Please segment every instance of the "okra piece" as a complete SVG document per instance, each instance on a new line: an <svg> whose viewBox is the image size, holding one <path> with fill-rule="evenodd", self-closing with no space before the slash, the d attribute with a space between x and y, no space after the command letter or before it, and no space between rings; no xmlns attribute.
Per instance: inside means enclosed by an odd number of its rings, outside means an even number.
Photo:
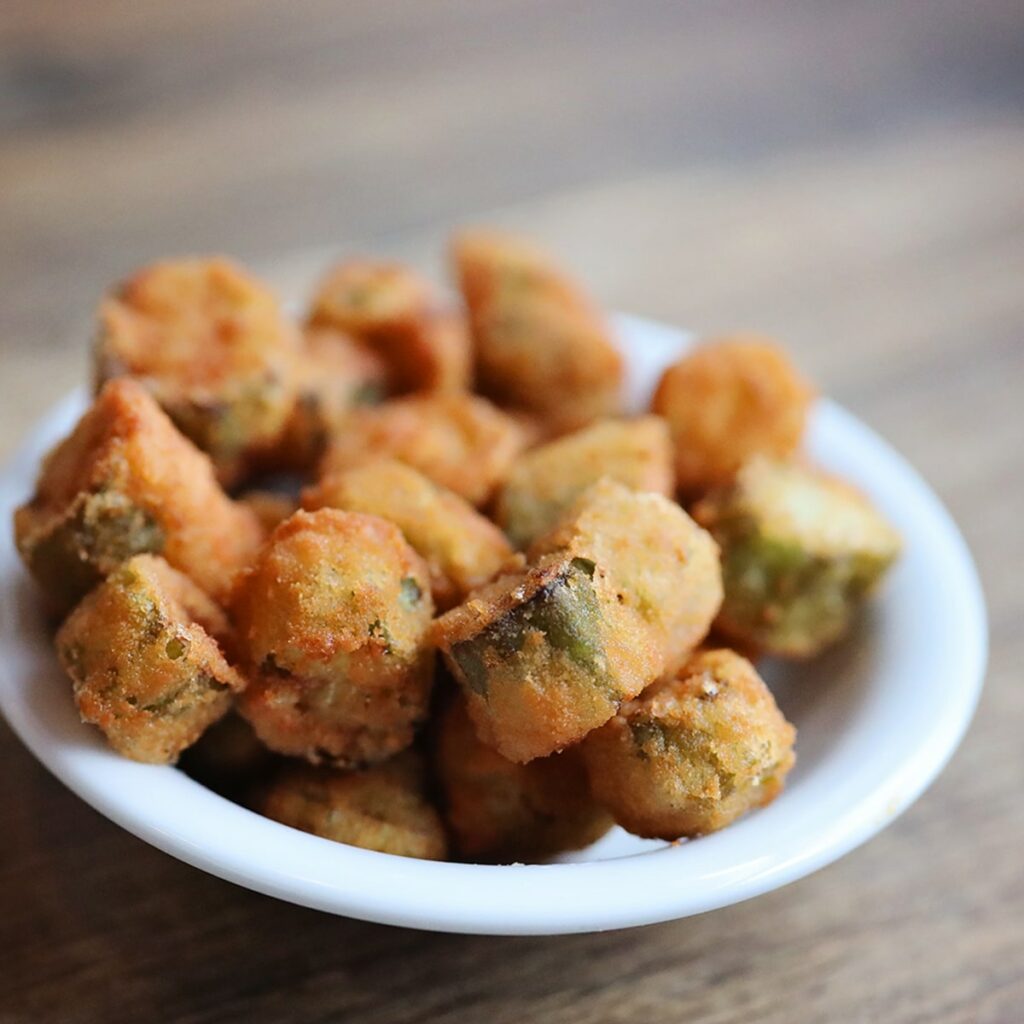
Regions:
<svg viewBox="0 0 1024 1024"><path fill-rule="evenodd" d="M579 496L556 528L529 549L530 566L522 573L501 578L478 591L436 622L434 637L465 694L480 739L514 762L526 762L569 746L611 718L621 701L632 698L658 677L677 666L705 634L720 602L721 586L715 544L679 507L659 495L639 493L604 479Z"/></svg>
<svg viewBox="0 0 1024 1024"><path fill-rule="evenodd" d="M695 507L695 516L712 532L721 547L725 596L716 626L722 634L766 653L800 658L811 657L844 636L863 604L900 553L900 538L860 492L841 481L799 464L758 458L742 468L735 485L710 495Z"/></svg>
<svg viewBox="0 0 1024 1024"><path fill-rule="evenodd" d="M626 641L631 624L603 573L589 560L557 556L516 575L502 577L478 591L464 603L437 620L434 636L455 678L460 682L480 738L509 760L524 763L568 746L608 719L620 703L641 687L637 680L655 677L658 657L641 643L633 646Z"/></svg>
<svg viewBox="0 0 1024 1024"><path fill-rule="evenodd" d="M347 417L322 462L321 475L355 466L372 457L388 457L404 463L478 507L486 503L525 445L524 433L515 420L481 397L465 393L430 393L391 400L374 407L357 409Z"/></svg>
<svg viewBox="0 0 1024 1024"><path fill-rule="evenodd" d="M676 676L656 683L635 700L626 703L612 720L588 736L581 746L595 798L611 811L620 825L637 835L668 840L699 836L723 828L753 808L765 806L781 792L787 774L794 764L795 729L784 718L765 684L748 661L729 649L698 652Z"/></svg>
<svg viewBox="0 0 1024 1024"><path fill-rule="evenodd" d="M431 285L411 269L395 263L355 260L336 266L323 281L313 301L309 316L311 326L339 330L351 335L381 357L387 369L389 388L396 394L418 391L465 391L470 384L471 350L467 327L462 316L445 306Z"/></svg>
<svg viewBox="0 0 1024 1024"><path fill-rule="evenodd" d="M255 465L273 456L287 426L295 401L295 362L299 349L299 336L267 288L229 260L214 258L159 263L142 269L119 286L100 306L95 356L96 387L113 378L128 375L143 381L182 431L211 456L222 484L234 484Z"/></svg>
<svg viewBox="0 0 1024 1024"><path fill-rule="evenodd" d="M612 819L591 797L585 768L576 747L520 766L506 759L479 740L462 699L456 697L441 714L434 750L434 768L442 799L443 814L458 855L465 860L504 863L545 860L563 852L581 849L596 841L611 827Z"/></svg>
<svg viewBox="0 0 1024 1024"><path fill-rule="evenodd" d="M497 497L495 519L517 547L524 548L554 525L566 508L580 493L603 477L609 477L634 490L656 492L670 497L674 489L673 456L666 422L658 417L647 416L632 420L605 420L525 452L514 463Z"/></svg>
<svg viewBox="0 0 1024 1024"><path fill-rule="evenodd" d="M434 655L425 642L433 611L427 568L394 524L374 516L322 508L314 512L298 511L275 529L252 569L238 582L233 609L238 645L252 681L238 707L263 743L279 753L343 767L379 762L409 746L428 709Z"/></svg>
<svg viewBox="0 0 1024 1024"><path fill-rule="evenodd" d="M548 254L520 238L496 231L477 229L459 233L451 243L455 271L469 314L475 351L478 382L482 390L500 404L527 410L540 416L554 434L575 429L601 417L615 415L620 409L624 370L622 358L614 345L607 322L584 291Z"/></svg>
<svg viewBox="0 0 1024 1024"><path fill-rule="evenodd" d="M15 535L19 551L28 568L60 611L67 609L127 558L139 553L158 553L218 600L225 596L236 573L252 559L262 539L262 530L254 512L231 501L216 482L210 460L177 431L146 390L135 380L124 378L109 382L69 436L45 458L32 499L15 512Z"/></svg>
<svg viewBox="0 0 1024 1024"><path fill-rule="evenodd" d="M643 635L660 656L656 677L675 670L705 637L723 599L718 547L708 532L700 527L679 505L659 494L636 491L605 477L582 493L568 508L553 529L535 541L526 554L532 561L558 551L597 564L614 586L617 601L636 618L635 635Z"/></svg>
<svg viewBox="0 0 1024 1024"><path fill-rule="evenodd" d="M330 768L297 764L283 767L258 806L262 813L283 824L334 841L392 855L434 860L446 859L447 842L442 821L426 796L422 765L413 751L406 751L391 760L365 769L343 772Z"/></svg>
<svg viewBox="0 0 1024 1024"><path fill-rule="evenodd" d="M137 555L120 565L74 609L57 634L57 652L73 683L75 700L83 720L99 727L114 750L133 760L155 763L171 763L232 705L232 694L244 689L244 679L225 660L216 638L226 635L227 623L222 612L196 585L157 556Z"/></svg>
<svg viewBox="0 0 1024 1024"><path fill-rule="evenodd" d="M697 497L711 488L729 485L744 462L758 455L781 459L793 455L800 445L814 391L783 350L771 339L749 333L703 342L665 370L653 398L652 411L664 417L669 424L675 450L676 475L679 488L689 498Z"/></svg>

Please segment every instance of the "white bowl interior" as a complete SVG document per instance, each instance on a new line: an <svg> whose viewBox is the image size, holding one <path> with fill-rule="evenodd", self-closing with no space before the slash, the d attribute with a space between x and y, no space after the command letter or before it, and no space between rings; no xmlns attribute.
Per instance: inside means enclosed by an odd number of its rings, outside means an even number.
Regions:
<svg viewBox="0 0 1024 1024"><path fill-rule="evenodd" d="M814 410L807 444L814 460L861 486L902 533L907 547L854 636L823 657L802 665L769 663L764 671L785 713L798 727L798 762L785 792L775 803L718 834L676 845L640 840L617 829L591 847L551 865L480 866L413 861L336 844L273 823L219 797L173 768L136 764L111 753L96 731L79 723L66 681L56 661L36 594L17 560L8 529L0 531L0 637L6 669L0 682L0 708L27 746L62 782L111 819L154 845L216 875L283 899L368 920L442 930L501 934L582 931L656 922L708 910L765 892L823 866L878 831L915 799L949 758L970 719L980 690L986 653L985 609L974 568L959 533L942 506L910 466L882 440L838 406L823 399ZM616 321L628 361L630 402L642 409L660 372L687 344L680 331L624 315ZM87 400L78 392L52 409L0 478L0 511L6 518L31 489L40 455L69 429Z"/></svg>

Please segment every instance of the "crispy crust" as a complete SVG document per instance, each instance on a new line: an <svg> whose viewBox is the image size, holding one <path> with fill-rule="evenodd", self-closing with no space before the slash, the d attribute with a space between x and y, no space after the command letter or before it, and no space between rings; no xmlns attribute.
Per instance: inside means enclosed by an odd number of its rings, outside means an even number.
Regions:
<svg viewBox="0 0 1024 1024"><path fill-rule="evenodd" d="M32 500L15 512L15 531L18 548L27 565L57 605L66 608L129 556L142 552L157 552L218 600L227 594L236 573L251 561L262 539L262 530L253 511L233 503L217 485L209 459L177 431L149 394L137 381L124 378L109 382L68 438L55 447L44 460Z"/></svg>
<svg viewBox="0 0 1024 1024"><path fill-rule="evenodd" d="M525 547L555 524L568 505L589 486L603 477L609 477L635 490L653 492L671 496L674 490L673 454L666 422L658 417L646 416L633 420L609 420L600 422L524 453L514 463L496 501L494 517L517 546Z"/></svg>
<svg viewBox="0 0 1024 1024"><path fill-rule="evenodd" d="M705 634L721 600L721 585L715 545L679 508L661 496L634 492L604 479L578 498L558 527L530 549L531 567L485 586L436 622L433 637L462 688L480 738L510 760L522 763L567 747L607 721L624 701L681 662Z"/></svg>
<svg viewBox="0 0 1024 1024"><path fill-rule="evenodd" d="M743 463L756 454L783 458L792 454L800 444L814 391L775 342L758 335L738 335L702 344L664 372L653 399L652 411L665 417L670 426L675 447L678 486L690 495L730 483Z"/></svg>
<svg viewBox="0 0 1024 1024"><path fill-rule="evenodd" d="M441 818L425 797L422 767L412 751L408 751L391 760L367 769L347 772L301 765L288 765L281 770L260 802L259 808L263 814L286 825L335 841L393 855L443 861L447 852L447 842Z"/></svg>
<svg viewBox="0 0 1024 1024"><path fill-rule="evenodd" d="M405 463L477 506L485 504L525 444L522 431L515 422L486 400L472 394L439 394L412 396L387 402L377 407L356 410L343 423L321 467L322 475L359 464L369 456L389 457Z"/></svg>
<svg viewBox="0 0 1024 1024"><path fill-rule="evenodd" d="M444 815L458 855L467 860L507 862L545 859L565 851L580 849L599 839L611 825L611 819L591 798L584 766L575 748L518 766L479 741L462 699L453 699L441 715L436 739L434 764L443 799Z"/></svg>
<svg viewBox="0 0 1024 1024"><path fill-rule="evenodd" d="M815 655L847 633L865 599L872 593L900 551L900 539L861 493L843 481L799 464L756 458L742 468L734 486L711 493L695 506L694 515L710 530L721 547L726 596L715 627L731 639L767 653L804 658Z"/></svg>
<svg viewBox="0 0 1024 1024"><path fill-rule="evenodd" d="M500 403L520 407L538 413L556 433L574 429L600 417L616 414L620 407L624 365L602 317L580 287L546 254L518 237L481 229L459 232L451 246L456 275L470 315L480 387Z"/></svg>
<svg viewBox="0 0 1024 1024"><path fill-rule="evenodd" d="M309 316L310 325L336 329L353 335L380 355L388 367L391 389L397 393L416 391L456 391L468 389L470 382L470 343L465 321L455 311L445 308L429 284L410 269L399 264L353 259L330 270L314 297Z"/></svg>
<svg viewBox="0 0 1024 1024"><path fill-rule="evenodd" d="M156 263L137 272L101 303L95 355L96 388L112 378L129 375L143 382L183 432L212 457L221 483L236 483L253 465L276 453L295 401L294 363L300 346L296 329L286 321L275 298L266 287L228 259L212 258Z"/></svg>
<svg viewBox="0 0 1024 1024"><path fill-rule="evenodd" d="M133 760L170 764L231 706L231 695L244 689L245 680L227 663L214 637L227 635L227 623L221 610L192 582L157 556L137 555L120 566L76 607L57 634L57 649L61 662L73 681L75 699L83 720L99 726L114 749Z"/></svg>
<svg viewBox="0 0 1024 1024"><path fill-rule="evenodd" d="M723 594L718 549L710 534L695 523L678 505L657 493L637 492L605 477L585 491L571 504L553 529L532 545L527 554L532 561L556 551L588 559L605 568L625 607L634 612L653 645L661 652L662 662L657 675L675 670L704 638L720 606Z"/></svg>
<svg viewBox="0 0 1024 1024"><path fill-rule="evenodd" d="M426 715L434 662L425 642L433 611L426 565L405 541L395 525L377 517L329 509L297 512L275 530L252 570L240 579L233 606L239 644L253 681L239 706L263 742L280 753L343 766L377 762L411 744L416 726Z"/></svg>
<svg viewBox="0 0 1024 1024"><path fill-rule="evenodd" d="M435 605L447 609L493 577L512 556L512 550L501 531L459 496L437 485L411 467L391 459L378 459L326 476L318 485L303 492L302 501L307 509L330 507L380 516L395 522L413 548L423 557L428 565Z"/></svg>
<svg viewBox="0 0 1024 1024"><path fill-rule="evenodd" d="M639 698L624 705L616 717L586 738L582 747L595 797L611 811L620 825L638 835L669 840L697 836L721 829L751 809L769 804L783 789L785 777L794 764L795 731L778 709L771 694L751 664L731 650L700 651L675 677L657 683Z"/></svg>

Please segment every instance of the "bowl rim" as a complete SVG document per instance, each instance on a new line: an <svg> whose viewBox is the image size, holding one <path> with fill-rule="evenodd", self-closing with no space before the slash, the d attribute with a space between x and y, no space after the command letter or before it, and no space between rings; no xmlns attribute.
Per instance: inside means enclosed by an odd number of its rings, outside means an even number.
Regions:
<svg viewBox="0 0 1024 1024"><path fill-rule="evenodd" d="M202 870L259 892L313 908L374 922L440 931L482 934L552 934L603 930L654 923L704 912L757 896L823 868L874 835L908 807L938 775L963 737L980 696L988 654L985 601L970 553L949 513L915 470L873 431L831 400L820 399L809 430L813 457L839 443L853 461L869 469L906 537L908 524L941 585L931 595L932 619L922 624L932 638L926 666L937 677L935 707L923 706L917 735L889 739L909 742L885 777L841 778L832 798L819 792L816 806L788 805L786 797L720 832L690 843L674 844L617 859L546 864L484 865L413 860L342 845L283 826L225 800L173 768L125 762L78 722L71 700L50 700L35 680L40 673L53 674L53 653L26 624L21 606L27 584L7 528L0 542L0 638L6 667L0 680L0 710L23 743L51 773L99 812L144 841ZM31 485L38 457L85 404L82 388L59 402L39 422L0 475L0 509L9 515ZM619 316L616 323L630 345L684 346L684 333L642 318Z"/></svg>

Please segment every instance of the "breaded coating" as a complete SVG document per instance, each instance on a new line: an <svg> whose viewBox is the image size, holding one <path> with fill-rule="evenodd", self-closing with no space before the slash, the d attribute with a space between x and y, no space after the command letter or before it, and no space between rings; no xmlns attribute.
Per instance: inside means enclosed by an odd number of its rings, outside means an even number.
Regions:
<svg viewBox="0 0 1024 1024"><path fill-rule="evenodd" d="M142 269L120 285L100 306L96 356L97 385L126 374L142 381L183 432L212 457L220 480L226 485L236 483L252 466L277 449L295 402L294 363L299 344L297 331L285 318L276 299L264 285L228 259L212 258L162 262Z"/></svg>
<svg viewBox="0 0 1024 1024"><path fill-rule="evenodd" d="M658 494L633 491L609 479L602 479L578 497L552 531L538 539L527 552L531 560L554 553L587 559L608 571L626 606L634 609L663 654L664 666L659 674L676 669L704 638L720 606L723 593L718 549L711 536L676 504Z"/></svg>
<svg viewBox="0 0 1024 1024"><path fill-rule="evenodd" d="M566 851L582 849L599 839L613 824L609 815L592 800L583 762L575 748L521 765L508 761L478 739L463 701L455 698L444 711L439 722L434 760L435 772L442 794L443 812L458 855L465 860L505 862L544 860Z"/></svg>
<svg viewBox="0 0 1024 1024"><path fill-rule="evenodd" d="M653 398L652 411L667 418L675 447L677 482L682 491L691 495L728 484L746 461L757 454L780 458L790 456L800 445L814 391L775 342L758 335L738 335L702 344L665 371Z"/></svg>
<svg viewBox="0 0 1024 1024"><path fill-rule="evenodd" d="M330 329L319 328L306 331L303 347L296 360L296 400L287 425L278 461L284 466L303 471L314 467L323 455L331 438L339 429L346 415L355 407L378 404L388 394L387 367L378 354L344 334Z"/></svg>
<svg viewBox="0 0 1024 1024"><path fill-rule="evenodd" d="M703 835L723 828L751 809L769 804L783 788L785 777L794 764L795 729L785 719L754 667L734 651L721 649L699 652L676 676L653 685L641 697L624 705L617 716L585 739L582 748L595 798L609 808L620 825L637 835L668 840Z"/></svg>
<svg viewBox="0 0 1024 1024"><path fill-rule="evenodd" d="M635 697L645 686L677 666L704 636L721 602L721 580L715 543L679 507L660 495L636 492L604 479L578 497L556 528L530 549L531 567L485 586L435 622L433 637L464 693L479 737L509 760L523 763L573 744L614 715L621 701Z"/></svg>
<svg viewBox="0 0 1024 1024"><path fill-rule="evenodd" d="M609 420L600 422L524 453L513 465L496 501L495 518L517 547L524 548L554 525L567 506L585 489L603 477L611 478L635 490L656 492L668 496L674 493L673 453L666 423L660 417L646 416L633 420Z"/></svg>
<svg viewBox="0 0 1024 1024"><path fill-rule="evenodd" d="M134 760L153 763L171 763L211 725L229 710L233 693L244 689L244 679L227 663L214 637L226 635L227 623L221 610L193 583L158 557L143 553L121 564L74 609L57 634L56 645L61 662L73 681L75 699L83 721L98 725L115 751Z"/></svg>
<svg viewBox="0 0 1024 1024"><path fill-rule="evenodd" d="M288 826L338 842L393 855L433 860L446 859L447 841L440 817L425 795L422 766L413 751L407 751L386 762L366 769L347 772L298 764L285 766L269 788L259 808L264 815Z"/></svg>
<svg viewBox="0 0 1024 1024"><path fill-rule="evenodd" d="M860 492L844 482L797 463L756 458L742 468L734 485L709 495L694 508L695 517L712 532L721 547L725 597L715 629L756 650L784 656L810 657L845 635L867 596L874 590L900 551L900 538Z"/></svg>
<svg viewBox="0 0 1024 1024"><path fill-rule="evenodd" d="M313 512L298 511L275 530L252 568L240 581L233 606L239 648L250 671L251 684L238 707L267 747L284 754L345 767L380 761L408 746L428 707L434 657L425 642L433 611L427 568L394 524L377 517L327 508Z"/></svg>
<svg viewBox="0 0 1024 1024"><path fill-rule="evenodd" d="M294 513L299 506L298 500L289 494L273 490L255 489L241 493L237 499L238 503L251 510L259 521L265 533L269 534L282 522Z"/></svg>
<svg viewBox="0 0 1024 1024"><path fill-rule="evenodd" d="M512 556L513 552L502 532L458 495L436 484L411 467L391 459L377 459L325 476L317 486L303 491L302 501L307 510L328 507L380 516L390 520L398 526L409 543L427 562L435 605L446 609L464 598L470 591L491 579Z"/></svg>
<svg viewBox="0 0 1024 1024"><path fill-rule="evenodd" d="M390 457L409 465L478 507L486 502L524 446L523 432L516 422L483 398L465 393L438 394L412 396L386 402L379 406L354 411L339 429L321 467L322 475L358 464L369 456Z"/></svg>
<svg viewBox="0 0 1024 1024"><path fill-rule="evenodd" d="M500 403L538 413L556 433L574 429L602 417L614 415L621 409L624 369L622 357L612 342L609 326L580 286L547 254L518 237L493 230L476 229L459 232L452 241L452 254L456 273L469 313L475 351L477 378L482 390Z"/></svg>
<svg viewBox="0 0 1024 1024"><path fill-rule="evenodd" d="M58 608L68 608L125 559L136 553L157 552L219 601L229 590L235 573L251 561L263 536L254 512L229 500L216 481L210 459L177 431L143 386L128 377L109 382L69 436L50 452L43 464L32 500L15 511L15 537L22 559Z"/></svg>
<svg viewBox="0 0 1024 1024"><path fill-rule="evenodd" d="M244 804L281 760L261 743L250 725L238 713L230 712L204 732L197 742L183 752L178 765L186 774L206 787L231 800Z"/></svg>
<svg viewBox="0 0 1024 1024"><path fill-rule="evenodd" d="M445 307L429 283L409 268L399 264L366 260L353 260L338 265L326 276L313 300L309 316L310 325L348 332L379 354L388 366L391 389L396 393L419 391L459 391L470 387L471 347L467 326L462 316Z"/></svg>

